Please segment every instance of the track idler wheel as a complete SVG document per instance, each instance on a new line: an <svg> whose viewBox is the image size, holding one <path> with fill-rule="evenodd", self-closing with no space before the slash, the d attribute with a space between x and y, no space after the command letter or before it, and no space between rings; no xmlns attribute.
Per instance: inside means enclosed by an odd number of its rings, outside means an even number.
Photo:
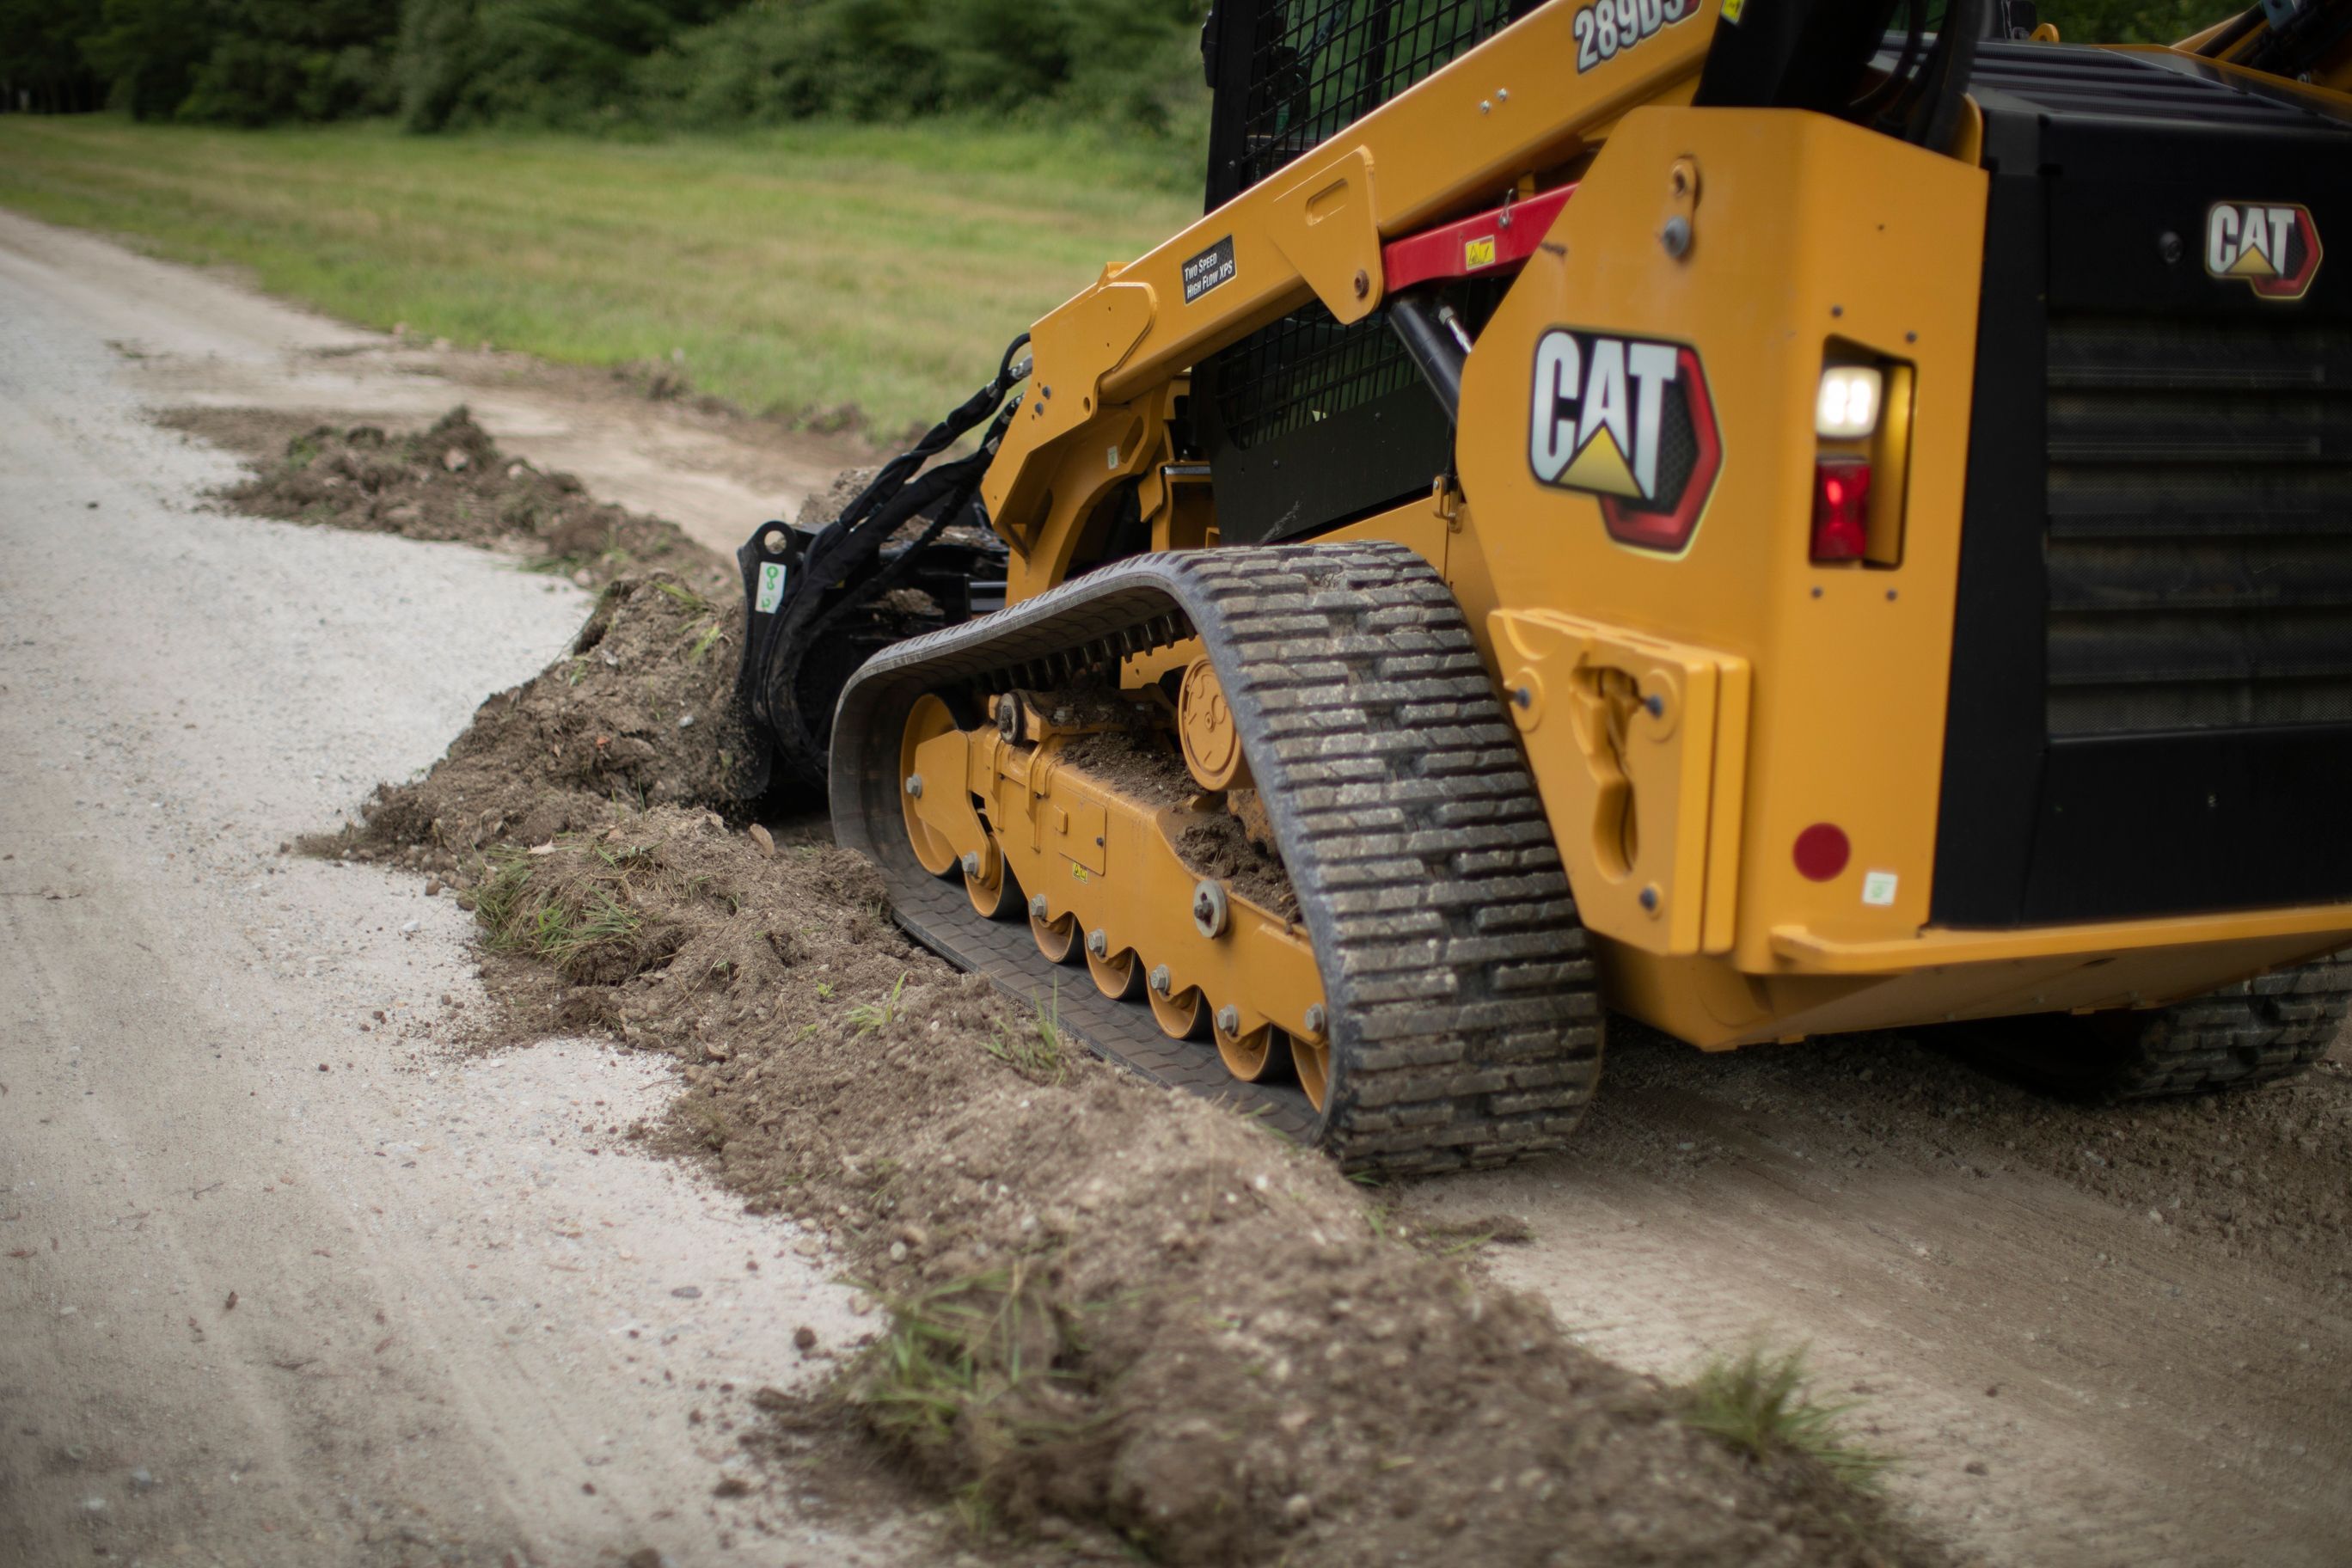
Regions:
<svg viewBox="0 0 2352 1568"><path fill-rule="evenodd" d="M926 784L916 765L917 751L923 743L960 729L946 703L934 694L919 696L911 708L902 733L898 773L902 782L901 808L906 833L916 859L932 875L944 878L959 868L959 858L950 842L920 818L919 802Z"/></svg>

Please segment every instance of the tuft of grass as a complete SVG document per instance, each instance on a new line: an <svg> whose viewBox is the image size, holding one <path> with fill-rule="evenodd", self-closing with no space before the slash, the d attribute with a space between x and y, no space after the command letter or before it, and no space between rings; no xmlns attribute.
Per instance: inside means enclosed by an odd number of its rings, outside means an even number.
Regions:
<svg viewBox="0 0 2352 1568"><path fill-rule="evenodd" d="M977 119L866 125L815 121L761 131L623 140L489 131L416 138L377 123L243 131L133 122L113 115L0 116L0 204L52 222L132 236L166 258L247 269L260 287L361 325L521 350L556 362L607 367L657 363L671 383L820 428L864 428L887 447L960 402L992 372L1005 342L1117 261L1130 261L1200 216L1200 141L1185 149L1190 169L1171 177L1169 146L1142 139Z"/></svg>
<svg viewBox="0 0 2352 1568"><path fill-rule="evenodd" d="M653 586L681 608L688 616L698 618L710 612L712 606L709 601L691 588L682 584L665 579L656 581Z"/></svg>
<svg viewBox="0 0 2352 1568"><path fill-rule="evenodd" d="M1050 999L1032 994L1036 1014L1028 1026L1009 1036L1001 1026L992 1022L991 1037L983 1044L990 1054L1026 1075L1058 1084L1068 1073L1066 1041L1058 1020L1058 982Z"/></svg>
<svg viewBox="0 0 2352 1568"><path fill-rule="evenodd" d="M1859 1403L1817 1404L1808 1395L1804 1346L1776 1354L1756 1342L1736 1356L1716 1355L1683 1390L1685 1422L1755 1462L1768 1465L1786 1456L1802 1456L1856 1490L1873 1491L1895 1458L1867 1447L1850 1437L1841 1419Z"/></svg>
<svg viewBox="0 0 2352 1568"><path fill-rule="evenodd" d="M885 997L877 1002L854 1004L847 1011L847 1019L860 1036L887 1026L897 1019L899 999L908 975L902 973Z"/></svg>
<svg viewBox="0 0 2352 1568"><path fill-rule="evenodd" d="M568 978L577 978L589 960L610 950L634 944L645 930L645 917L626 900L626 865L641 852L625 851L617 857L600 848L596 855L610 875L558 883L540 877L541 863L526 850L509 847L493 851L475 896L475 913L486 934L486 944L495 951L528 952L549 963Z"/></svg>
<svg viewBox="0 0 2352 1568"><path fill-rule="evenodd" d="M1023 1258L887 1303L889 1329L868 1351L845 1386L849 1403L880 1436L928 1459L976 1469L962 1484L968 1523L983 1529L989 1521L991 1468L1029 1449L1066 1443L1084 1433L1057 1384L1064 1379L1056 1365L1079 1348L1072 1328L1052 1304L1040 1261Z"/></svg>

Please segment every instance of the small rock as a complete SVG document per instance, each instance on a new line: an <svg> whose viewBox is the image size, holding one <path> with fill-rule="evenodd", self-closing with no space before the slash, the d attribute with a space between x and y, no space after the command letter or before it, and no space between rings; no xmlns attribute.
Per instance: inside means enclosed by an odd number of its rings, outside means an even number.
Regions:
<svg viewBox="0 0 2352 1568"><path fill-rule="evenodd" d="M402 925L399 929L403 934L412 934L421 929L421 921L412 919Z"/></svg>
<svg viewBox="0 0 2352 1568"><path fill-rule="evenodd" d="M818 1337L813 1328L803 1325L795 1329L793 1338L795 1348L805 1355L817 1346Z"/></svg>
<svg viewBox="0 0 2352 1568"><path fill-rule="evenodd" d="M681 716L677 722L677 728L682 731L692 727L695 721L694 715L689 713Z"/></svg>
<svg viewBox="0 0 2352 1568"><path fill-rule="evenodd" d="M429 898L437 896L443 890L443 884L438 879L428 878L425 885L424 890L425 896Z"/></svg>
<svg viewBox="0 0 2352 1568"><path fill-rule="evenodd" d="M712 1495L720 1498L733 1498L748 1495L751 1489L742 1479L733 1476L723 1476L713 1488Z"/></svg>
<svg viewBox="0 0 2352 1568"><path fill-rule="evenodd" d="M444 454L443 464L446 469L452 472L461 471L469 466L470 458L461 448L451 447Z"/></svg>
<svg viewBox="0 0 2352 1568"><path fill-rule="evenodd" d="M703 1294L698 1288L689 1285L673 1289L669 1293L675 1298L684 1300L697 1300Z"/></svg>
<svg viewBox="0 0 2352 1568"><path fill-rule="evenodd" d="M157 1483L152 1472L142 1467L132 1469L129 1475L129 1481L134 1490L143 1492L153 1489Z"/></svg>
<svg viewBox="0 0 2352 1568"><path fill-rule="evenodd" d="M1294 1523L1303 1523L1313 1515L1313 1501L1306 1493L1295 1493L1285 1501L1283 1509L1286 1519Z"/></svg>
<svg viewBox="0 0 2352 1568"><path fill-rule="evenodd" d="M908 1255L908 1250L905 1243L900 1241L893 1241L888 1250L889 1258L893 1262L903 1262Z"/></svg>
<svg viewBox="0 0 2352 1568"><path fill-rule="evenodd" d="M1989 1474L1989 1469L1986 1464L1979 1460L1970 1460L1963 1466L1964 1472L1973 1476L1984 1476Z"/></svg>
<svg viewBox="0 0 2352 1568"><path fill-rule="evenodd" d="M94 1514L104 1513L109 1506L106 1500L100 1497L92 1497L84 1500L81 1506L86 1512Z"/></svg>
<svg viewBox="0 0 2352 1568"><path fill-rule="evenodd" d="M776 850L772 833L765 826L754 822L747 830L747 836L764 856L774 858Z"/></svg>

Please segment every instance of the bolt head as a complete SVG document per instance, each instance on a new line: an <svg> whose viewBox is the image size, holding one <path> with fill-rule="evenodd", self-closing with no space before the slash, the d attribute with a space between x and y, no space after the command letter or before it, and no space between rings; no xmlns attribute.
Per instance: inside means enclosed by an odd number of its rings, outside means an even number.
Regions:
<svg viewBox="0 0 2352 1568"><path fill-rule="evenodd" d="M1043 895L1033 896L1029 905L1029 913L1033 919L1042 923L1049 919L1049 908Z"/></svg>
<svg viewBox="0 0 2352 1568"><path fill-rule="evenodd" d="M1171 976L1168 966L1163 964L1155 967L1150 973L1149 984L1151 990L1163 997L1169 994L1171 987Z"/></svg>
<svg viewBox="0 0 2352 1568"><path fill-rule="evenodd" d="M2159 236L2158 246L2160 258L2167 266L2177 264L2184 253L2183 242L2177 233L2168 231Z"/></svg>
<svg viewBox="0 0 2352 1568"><path fill-rule="evenodd" d="M908 775L904 783L905 794L910 797L919 799L923 795L924 782L920 774Z"/></svg>
<svg viewBox="0 0 2352 1568"><path fill-rule="evenodd" d="M1220 1010L1216 1016L1216 1026L1230 1036L1238 1034L1240 1018L1237 1007L1229 1005Z"/></svg>
<svg viewBox="0 0 2352 1568"><path fill-rule="evenodd" d="M961 858L961 868L968 877L977 878L981 875L982 866L981 857L975 852L967 852Z"/></svg>
<svg viewBox="0 0 2352 1568"><path fill-rule="evenodd" d="M1658 888L1654 884L1645 886L1640 890L1639 900L1642 908L1647 912L1656 913L1661 902L1661 897Z"/></svg>
<svg viewBox="0 0 2352 1568"><path fill-rule="evenodd" d="M1309 1006L1305 1012L1304 1020L1305 1033L1312 1037L1318 1037L1324 1034L1328 1020L1327 1013L1323 1005L1318 1003Z"/></svg>
<svg viewBox="0 0 2352 1568"><path fill-rule="evenodd" d="M1370 288L1370 279L1367 271L1360 269L1355 272L1352 280L1352 289L1355 297L1360 300L1368 296Z"/></svg>
<svg viewBox="0 0 2352 1568"><path fill-rule="evenodd" d="M1101 928L1097 928L1089 932L1087 938L1087 952L1098 958L1107 958L1108 952L1107 931Z"/></svg>
<svg viewBox="0 0 2352 1568"><path fill-rule="evenodd" d="M1678 214L1668 218L1661 232L1660 238L1662 246L1669 256L1677 259L1688 253L1693 237L1691 226L1687 218Z"/></svg>
<svg viewBox="0 0 2352 1568"><path fill-rule="evenodd" d="M1524 709L1531 707L1534 694L1529 687L1522 685L1512 688L1511 700L1516 706Z"/></svg>

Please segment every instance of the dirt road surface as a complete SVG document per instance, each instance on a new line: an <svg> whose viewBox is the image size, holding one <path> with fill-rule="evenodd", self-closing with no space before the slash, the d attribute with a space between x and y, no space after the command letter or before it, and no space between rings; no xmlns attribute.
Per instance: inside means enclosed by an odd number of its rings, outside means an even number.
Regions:
<svg viewBox="0 0 2352 1568"><path fill-rule="evenodd" d="M430 762L487 693L536 670L573 632L587 596L466 548L222 517L195 502L235 465L143 420L160 363L174 366L173 397L272 374L246 349L323 330L196 278L181 292L109 294L110 282L156 274L131 259L41 271L10 249L0 272L0 1563L563 1563L891 1561L891 1549L814 1528L754 1474L750 1495L718 1500L757 1385L810 1377L867 1321L784 1225L754 1220L675 1166L632 1152L625 1131L671 1093L649 1059L579 1043L472 1058L452 1049L481 996L467 953L470 918L413 879L278 853L297 831L330 826L374 784ZM818 1334L817 1360L794 1348L801 1326ZM147 361L106 346L136 332Z"/></svg>
<svg viewBox="0 0 2352 1568"><path fill-rule="evenodd" d="M119 384L152 408L265 409L333 422L426 423L463 402L503 448L547 469L575 472L596 497L670 520L728 560L761 520L793 517L808 493L824 491L842 468L872 460L863 447L699 408L693 399L648 400L638 383L598 372L548 366L521 355L393 338L299 311L254 293L231 279L152 260L100 239L0 210L0 279L44 311L114 347L122 360ZM692 366L664 367L690 377Z"/></svg>
<svg viewBox="0 0 2352 1568"><path fill-rule="evenodd" d="M2068 1108L2007 1087L1910 1040L1872 1037L1710 1058L1664 1039L1622 1041L1574 1148L1557 1161L1414 1188L1403 1208L1426 1223L1475 1223L1499 1213L1526 1222L1531 1240L1489 1252L1494 1277L1539 1293L1592 1349L1668 1377L1744 1335L1808 1342L1826 1394L1852 1397L1870 1442L1903 1460L1888 1488L1950 1541L1997 1563L2084 1565L2330 1565L2352 1561L2352 1258L2344 1247L2347 1173L2352 1173L2352 1062L2344 1042L2305 1084L2233 1099L2100 1110Z"/></svg>
<svg viewBox="0 0 2352 1568"><path fill-rule="evenodd" d="M614 1561L646 1542L683 1563L888 1557L893 1543L818 1535L776 1489L713 1502L747 1379L776 1380L802 1321L835 1347L861 1323L777 1227L753 1226L614 1135L668 1090L646 1068L580 1045L477 1059L449 1054L471 1001L459 912L405 880L274 853L436 752L481 694L537 667L573 625L581 598L459 549L252 523L190 508L227 463L141 425L132 405L289 406L425 419L464 395L495 423L500 405L437 360L281 310L227 285L0 216L0 386L19 416L0 432L0 1560L81 1561L94 1548L166 1560L176 1542L233 1561L394 1563L420 1539L542 1563ZM2352 1557L2352 1071L2345 1045L2304 1084L2214 1103L2081 1110L2011 1090L1915 1040L1877 1038L1717 1057L1623 1038L1577 1146L1549 1163L1379 1194L1402 1224L1526 1233L1483 1254L1496 1279L1538 1293L1598 1351L1669 1377L1753 1334L1809 1344L1826 1394L1854 1397L1869 1441L1900 1457L1893 1494L1968 1559L2006 1565L2336 1564ZM741 509L790 512L790 476L747 458L665 410L583 411L508 368L542 426L604 431L581 451L516 414L498 432L542 463L577 468L599 493L690 521L727 548ZM701 488L637 489L696 461Z"/></svg>

